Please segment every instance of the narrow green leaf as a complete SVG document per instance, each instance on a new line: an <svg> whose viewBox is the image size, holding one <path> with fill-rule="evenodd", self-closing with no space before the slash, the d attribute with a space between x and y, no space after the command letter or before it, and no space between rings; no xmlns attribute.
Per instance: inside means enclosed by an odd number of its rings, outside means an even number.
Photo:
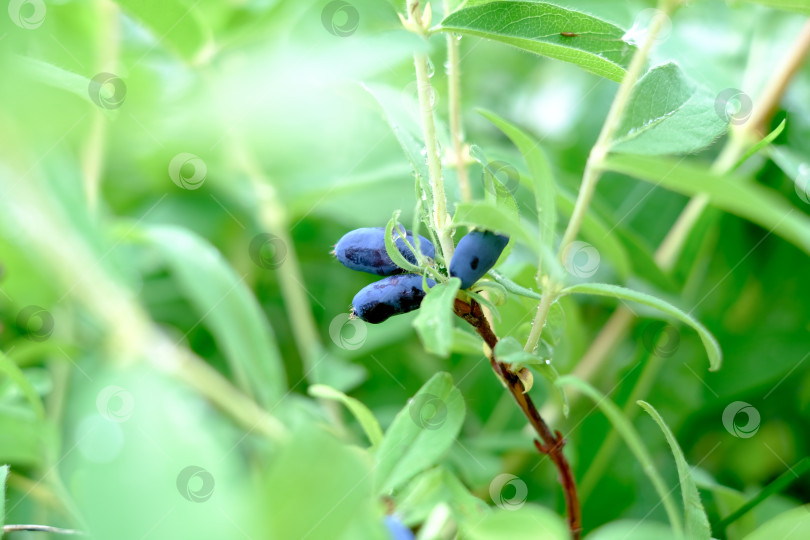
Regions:
<svg viewBox="0 0 810 540"><path fill-rule="evenodd" d="M674 62L653 67L634 85L628 106L612 141L612 152L655 155L691 153L706 147L726 131L728 123L715 109L716 95L708 90L689 80Z"/></svg>
<svg viewBox="0 0 810 540"><path fill-rule="evenodd" d="M810 538L810 505L806 505L801 507L791 509L776 516L759 527L752 533L746 536L743 540L753 540L800 539Z"/></svg>
<svg viewBox="0 0 810 540"><path fill-rule="evenodd" d="M723 210L749 220L772 232L810 254L810 218L790 205L783 197L770 188L731 177L715 174L702 167L682 161L675 161L658 157L626 155L612 155L607 157L603 165L604 169L628 175L672 190L690 196L702 193L707 195L711 204Z"/></svg>
<svg viewBox="0 0 810 540"><path fill-rule="evenodd" d="M511 217L507 211L483 200L457 203L453 221L453 226L460 226L465 225L480 228L507 235L511 238L519 240L538 254L540 253L538 243L525 230L519 221Z"/></svg>
<svg viewBox="0 0 810 540"><path fill-rule="evenodd" d="M123 10L134 18L150 31L157 45L165 46L178 54L187 61L193 61L203 50L207 46L211 46L211 32L205 25L199 11L196 3L179 0L116 0Z"/></svg>
<svg viewBox="0 0 810 540"><path fill-rule="evenodd" d="M650 455L633 425L613 402L586 382L572 375L561 376L557 383L559 385L575 387L587 396L592 399L610 421L641 465L645 473L651 481L660 498L676 536L682 536L683 527L675 504L670 496L670 492L656 468Z"/></svg>
<svg viewBox="0 0 810 540"><path fill-rule="evenodd" d="M722 353L719 344L712 334L698 321L690 315L669 303L651 295L611 284L583 283L564 288L560 295L573 294L586 294L609 297L636 302L656 309L695 329L699 335L707 352L709 359L711 371L716 371L720 368L722 361Z"/></svg>
<svg viewBox="0 0 810 540"><path fill-rule="evenodd" d="M0 351L0 376L4 374L10 378L20 389L34 412L40 420L44 420L45 416L45 409L41 399L34 388L19 367L15 364L4 354Z"/></svg>
<svg viewBox="0 0 810 540"><path fill-rule="evenodd" d="M471 332L455 327L453 329L453 339L452 352L459 354L464 354L483 355L482 339Z"/></svg>
<svg viewBox="0 0 810 540"><path fill-rule="evenodd" d="M377 463L376 472L376 485L379 493L388 493L401 486L417 474L434 465L450 447L458 434L465 415L465 406L461 393L453 384L452 378L448 373L438 372L427 382L421 388L397 415L385 435L375 454Z"/></svg>
<svg viewBox="0 0 810 540"><path fill-rule="evenodd" d="M549 248L553 247L556 227L556 191L553 175L547 158L541 147L526 133L518 127L490 111L478 109L478 112L498 127L515 145L524 157L531 175L532 187L535 199L541 242Z"/></svg>
<svg viewBox="0 0 810 540"><path fill-rule="evenodd" d="M519 219L519 208L514 196L504 183L498 178L497 173L502 171L495 170L499 162L490 162L480 148L473 144L470 148L470 155L480 163L483 169L484 183L484 196L485 200L495 205L506 209L513 219ZM514 173L517 177L516 179L519 183L519 174L515 169ZM501 166L506 164L501 162Z"/></svg>
<svg viewBox="0 0 810 540"><path fill-rule="evenodd" d="M0 468L0 531L5 524L5 519L6 511L5 507L6 495L6 487L9 471L9 465L2 465Z"/></svg>
<svg viewBox="0 0 810 540"><path fill-rule="evenodd" d="M395 227L399 231L403 230L398 224L398 218L400 214L400 210L396 210L393 214L386 226L384 240L387 254L397 266L409 272L418 274L422 274L422 269L418 266L411 263L404 257L395 244L394 231Z"/></svg>
<svg viewBox="0 0 810 540"><path fill-rule="evenodd" d="M20 68L24 75L38 82L73 94L90 105L94 105L89 93L90 79L47 62L30 57L13 56L12 61ZM102 108L105 114L110 114L114 111Z"/></svg>
<svg viewBox="0 0 810 540"><path fill-rule="evenodd" d="M521 286L498 271L493 270L489 272L497 282L503 286L508 291L514 294L537 300L542 300L542 294L530 289Z"/></svg>
<svg viewBox="0 0 810 540"><path fill-rule="evenodd" d="M692 540L711 540L711 530L708 518L702 503L698 489L691 470L679 445L673 433L656 409L649 403L640 400L636 402L652 417L664 434L670 447L676 462L685 512L685 527L686 537Z"/></svg>
<svg viewBox="0 0 810 540"><path fill-rule="evenodd" d="M456 296L460 288L461 282L459 278L452 278L446 283L440 283L431 288L427 293L421 304L416 317L413 321L413 325L426 351L443 358L449 356L453 345L453 322L454 314L453 307Z"/></svg>
<svg viewBox="0 0 810 540"><path fill-rule="evenodd" d="M178 285L201 318L200 322L210 330L227 359L235 379L241 388L257 398L262 405L270 407L278 403L285 394L287 385L283 362L271 327L255 298L241 277L237 275L220 253L204 240L187 230L170 226L156 226L145 229L145 238L162 256L175 278Z"/></svg>
<svg viewBox="0 0 810 540"><path fill-rule="evenodd" d="M729 170L734 171L752 156L775 140L781 133L783 131L786 124L786 117L776 128L746 151L737 161L733 167Z"/></svg>
<svg viewBox="0 0 810 540"><path fill-rule="evenodd" d="M805 0L747 0L750 2L757 3L771 8L801 13L806 15L810 15L810 4Z"/></svg>
<svg viewBox="0 0 810 540"><path fill-rule="evenodd" d="M626 31L610 23L588 14L547 3L523 1L499 1L468 7L454 12L442 21L440 30L495 40L536 54L569 62L598 75L620 82L637 47L623 40Z"/></svg>
<svg viewBox="0 0 810 540"><path fill-rule="evenodd" d="M368 407L357 399L347 395L331 387L321 384L316 384L308 387L308 394L314 397L338 401L347 407L363 429L371 444L371 449L376 448L381 442L383 437L383 433L379 423L376 418Z"/></svg>

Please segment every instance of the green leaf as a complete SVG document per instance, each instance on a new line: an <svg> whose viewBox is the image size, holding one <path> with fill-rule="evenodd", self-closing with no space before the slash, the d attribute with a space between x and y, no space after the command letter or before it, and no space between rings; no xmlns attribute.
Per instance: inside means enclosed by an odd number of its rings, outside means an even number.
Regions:
<svg viewBox="0 0 810 540"><path fill-rule="evenodd" d="M198 55L202 56L203 48L212 47L210 30L204 24L197 4L180 0L116 0L122 9L146 27L151 33L156 42L155 46L164 44L171 50L177 53L187 61L194 61Z"/></svg>
<svg viewBox="0 0 810 540"><path fill-rule="evenodd" d="M0 462L39 467L43 464L46 453L45 448L49 428L28 408L0 406Z"/></svg>
<svg viewBox="0 0 810 540"><path fill-rule="evenodd" d="M454 312L453 307L456 296L460 288L461 282L459 278L452 278L446 283L440 283L431 288L427 293L421 304L416 317L413 321L413 325L426 351L443 358L449 356L453 343L453 324Z"/></svg>
<svg viewBox="0 0 810 540"><path fill-rule="evenodd" d="M539 254L540 252L538 244L525 230L519 221L515 219L505 210L488 202L479 201L457 203L452 226L461 226L466 225L504 234L513 239L519 240Z"/></svg>
<svg viewBox="0 0 810 540"><path fill-rule="evenodd" d="M770 147L769 151L769 155L773 162L793 181L795 190L801 201L805 203L810 202L810 161L805 155L786 145L775 145Z"/></svg>
<svg viewBox="0 0 810 540"><path fill-rule="evenodd" d="M459 354L464 354L483 355L482 341L478 336L455 326L453 329L453 341L452 352Z"/></svg>
<svg viewBox="0 0 810 540"><path fill-rule="evenodd" d="M651 68L634 86L627 108L611 143L611 152L655 155L692 153L709 145L726 131L728 123L715 109L716 96L708 90L687 79L676 63L668 63Z"/></svg>
<svg viewBox="0 0 810 540"><path fill-rule="evenodd" d="M170 226L156 226L145 229L145 238L161 255L173 274L178 285L197 312L201 323L210 330L224 354L239 386L249 394L255 396L263 406L272 407L285 396L287 385L283 362L271 327L255 298L243 280L244 276L238 276L219 252L204 240L187 230Z"/></svg>
<svg viewBox="0 0 810 540"><path fill-rule="evenodd" d="M744 540L766 540L787 539L791 538L800 539L810 538L810 505L805 505L782 513L768 521L759 527L753 532L745 537Z"/></svg>
<svg viewBox="0 0 810 540"><path fill-rule="evenodd" d="M32 57L13 56L12 60L21 70L24 75L40 83L72 93L90 105L94 105L89 93L90 79L62 68L53 64ZM108 115L113 114L113 110L101 108Z"/></svg>
<svg viewBox="0 0 810 540"><path fill-rule="evenodd" d="M571 537L568 528L560 516L548 509L530 504L526 504L516 509L510 508L498 508L480 518L463 521L460 526L464 533L463 538L470 540L500 540L504 539L517 540L567 540Z"/></svg>
<svg viewBox="0 0 810 540"><path fill-rule="evenodd" d="M619 520L600 527L587 536L587 540L681 540L681 537L675 534L672 529L664 524L647 521L641 521Z"/></svg>
<svg viewBox="0 0 810 540"><path fill-rule="evenodd" d="M551 305L541 335L542 338L547 340L551 346L557 346L565 333L565 313L560 303L555 301Z"/></svg>
<svg viewBox="0 0 810 540"><path fill-rule="evenodd" d="M45 420L45 408L36 390L31 384L19 367L15 364L4 354L0 351L0 375L6 374L20 389L34 412L40 420Z"/></svg>
<svg viewBox="0 0 810 540"><path fill-rule="evenodd" d="M572 375L565 375L558 380L557 385L574 387L593 400L609 420L616 430L620 434L631 451L641 465L645 473L651 481L666 511L673 530L678 537L682 536L683 527L675 504L670 496L670 492L657 470L649 453L644 445L640 436L631 423L613 402L586 382Z"/></svg>
<svg viewBox="0 0 810 540"><path fill-rule="evenodd" d="M730 170L734 171L752 156L775 140L782 132L786 124L786 117L775 129L750 148L741 156Z"/></svg>
<svg viewBox="0 0 810 540"><path fill-rule="evenodd" d="M625 31L611 23L581 12L542 2L514 1L500 1L473 6L459 10L445 18L441 24L441 30L495 40L530 52L572 63L600 76L620 82L637 47L623 41ZM576 34L574 37L561 34Z"/></svg>
<svg viewBox="0 0 810 540"><path fill-rule="evenodd" d="M513 219L519 219L519 208L514 196L503 182L498 178L497 173L502 171L497 170L498 162L490 162L486 157L482 150L476 145L470 146L470 155L481 164L484 178L485 200L495 205L506 209ZM514 173L518 176L519 181L519 173L515 169ZM501 162L502 166L507 164Z"/></svg>
<svg viewBox="0 0 810 540"><path fill-rule="evenodd" d="M535 199L541 242L549 248L553 247L556 228L556 192L554 178L547 158L541 147L523 130L492 112L485 110L479 109L478 112L498 127L515 145L524 157L531 175L532 187Z"/></svg>
<svg viewBox="0 0 810 540"><path fill-rule="evenodd" d="M711 204L723 210L749 220L772 232L810 254L810 218L790 205L784 198L772 189L731 177L715 174L702 167L679 161L643 156L620 155L606 157L603 167L608 170L628 175L672 190L690 196L702 193L707 195Z"/></svg>
<svg viewBox="0 0 810 540"><path fill-rule="evenodd" d="M685 530L687 538L697 540L711 540L711 530L707 514L703 506L697 486L691 470L673 433L656 409L649 403L640 400L636 402L652 417L664 434L671 449L677 465L679 480L685 511Z"/></svg>
<svg viewBox="0 0 810 540"><path fill-rule="evenodd" d="M771 8L801 13L806 15L810 15L810 4L805 0L749 0L747 1L770 7Z"/></svg>
<svg viewBox="0 0 810 540"><path fill-rule="evenodd" d="M465 406L461 393L453 384L452 378L448 373L438 372L426 383L420 389L398 414L386 432L382 441L376 452L376 483L379 493L388 493L401 486L417 474L434 465L452 445L461 427L465 414Z"/></svg>
<svg viewBox="0 0 810 540"><path fill-rule="evenodd" d="M355 398L349 396L331 387L320 384L316 384L308 387L308 394L314 397L338 401L347 407L362 427L370 442L372 450L379 445L383 437L383 433L379 423L369 408L364 404Z"/></svg>
<svg viewBox="0 0 810 540"><path fill-rule="evenodd" d="M487 505L480 499L471 494L458 477L442 466L438 466L415 477L402 491L397 500L397 513L401 515L403 523L410 526L422 523L437 505L443 503L448 504L456 520L467 519L481 516L487 509Z"/></svg>
<svg viewBox="0 0 810 540"><path fill-rule="evenodd" d="M396 210L393 214L386 226L384 239L386 251L391 260L399 267L409 272L418 274L422 274L422 269L418 266L411 263L402 255L395 243L394 232L395 227L399 231L403 230L398 224L398 218L400 214L400 210Z"/></svg>
<svg viewBox="0 0 810 540"><path fill-rule="evenodd" d="M611 297L636 302L656 309L695 329L699 335L708 354L711 371L716 371L720 368L722 361L722 353L719 344L712 334L701 323L685 312L661 299L645 293L610 284L584 283L564 288L560 295L573 294L587 294Z"/></svg>

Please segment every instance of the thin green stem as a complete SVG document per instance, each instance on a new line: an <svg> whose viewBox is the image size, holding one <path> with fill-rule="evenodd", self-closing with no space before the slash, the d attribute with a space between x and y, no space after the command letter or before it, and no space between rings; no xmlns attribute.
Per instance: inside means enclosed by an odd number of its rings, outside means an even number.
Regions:
<svg viewBox="0 0 810 540"><path fill-rule="evenodd" d="M655 39L671 13L675 8L675 3L662 0L652 20L645 39L634 55L615 97L601 131L590 153L584 170L582 182L572 215L561 241L559 254L562 261L568 245L576 239L601 174L600 167L609 150L612 138L619 126L631 96L633 87L640 77Z"/></svg>
<svg viewBox="0 0 810 540"><path fill-rule="evenodd" d="M530 353L534 351L539 341L549 313L552 304L556 297L555 291L547 278L543 288L544 291L534 318L530 334L524 347L525 351Z"/></svg>

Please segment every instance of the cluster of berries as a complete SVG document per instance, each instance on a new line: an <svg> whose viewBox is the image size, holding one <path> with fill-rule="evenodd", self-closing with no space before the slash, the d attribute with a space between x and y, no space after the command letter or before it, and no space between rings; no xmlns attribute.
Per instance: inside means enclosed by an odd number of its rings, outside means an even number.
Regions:
<svg viewBox="0 0 810 540"><path fill-rule="evenodd" d="M354 297L352 303L354 315L369 323L380 323L395 315L409 312L418 308L426 293L421 275L406 273L391 260L385 249L385 227L355 229L343 236L336 245L333 254L347 268L386 277L363 288ZM460 278L462 290L470 288L493 267L508 242L509 238L492 232L473 230L460 240L452 257L448 268L450 276ZM418 264L415 255L407 245L415 245L412 232L400 229L394 244L409 263ZM435 248L431 242L420 235L418 244L422 254L431 259L435 257ZM435 286L435 280L428 278L423 278L429 288Z"/></svg>

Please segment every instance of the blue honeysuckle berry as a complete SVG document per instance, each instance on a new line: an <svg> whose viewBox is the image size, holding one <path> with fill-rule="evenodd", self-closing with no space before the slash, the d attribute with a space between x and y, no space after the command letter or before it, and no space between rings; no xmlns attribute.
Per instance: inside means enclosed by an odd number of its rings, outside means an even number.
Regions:
<svg viewBox="0 0 810 540"><path fill-rule="evenodd" d="M336 245L333 253L344 266L353 270L384 276L397 274L405 272L393 262L388 255L385 248L385 228L381 227L362 228L351 231L342 237ZM396 238L395 245L406 260L413 264L417 263L416 259L402 238ZM420 250L426 256L431 258L435 257L435 248L431 242L420 235ZM411 245L416 247L413 235L410 231L405 231L406 238Z"/></svg>
<svg viewBox="0 0 810 540"><path fill-rule="evenodd" d="M468 289L473 285L493 267L509 241L508 237L488 231L473 230L460 239L450 262L449 269L450 276L461 278L461 289Z"/></svg>
<svg viewBox="0 0 810 540"><path fill-rule="evenodd" d="M352 301L353 313L362 320L374 324L380 323L394 315L406 313L418 309L426 293L423 287L423 279L421 275L413 274L404 274L386 277L363 288L355 296ZM428 287L435 287L435 280L427 279Z"/></svg>
<svg viewBox="0 0 810 540"><path fill-rule="evenodd" d="M414 540L414 533L408 528L396 517L392 515L387 515L384 519L385 524L390 533L390 538L393 540Z"/></svg>

